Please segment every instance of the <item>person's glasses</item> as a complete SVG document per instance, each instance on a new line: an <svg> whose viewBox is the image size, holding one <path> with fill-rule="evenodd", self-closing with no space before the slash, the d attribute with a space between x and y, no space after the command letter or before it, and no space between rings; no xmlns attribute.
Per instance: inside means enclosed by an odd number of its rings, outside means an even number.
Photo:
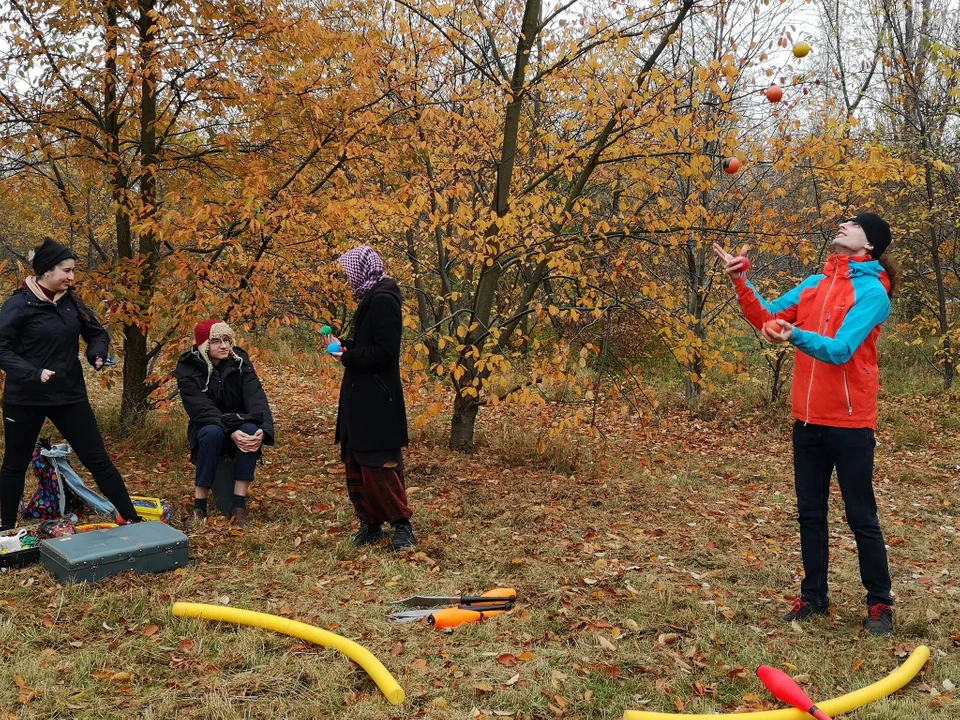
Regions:
<svg viewBox="0 0 960 720"><path fill-rule="evenodd" d="M214 345L228 345L228 346L232 344L232 340L228 337L221 337L217 338L210 338L210 342L211 346Z"/></svg>

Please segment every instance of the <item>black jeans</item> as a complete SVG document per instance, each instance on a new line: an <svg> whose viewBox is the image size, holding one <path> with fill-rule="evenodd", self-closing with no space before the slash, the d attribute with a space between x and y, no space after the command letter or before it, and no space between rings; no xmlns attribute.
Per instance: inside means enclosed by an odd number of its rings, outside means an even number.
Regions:
<svg viewBox="0 0 960 720"><path fill-rule="evenodd" d="M883 535L880 527L873 485L874 450L875 446L874 430L867 428L843 428L804 424L797 420L793 430L794 465L802 554L805 576L801 585L801 595L804 600L821 607L829 605L827 573L829 552L827 513L831 475L835 466L845 509L846 519L856 539L861 579L866 590L868 604L884 603L892 606L891 583Z"/></svg>
<svg viewBox="0 0 960 720"><path fill-rule="evenodd" d="M107 453L92 407L87 401L57 406L32 406L3 404L5 439L4 455L0 475L0 525L11 527L16 525L25 484L25 478L37 440L45 419L49 418L73 449L81 463L90 471L100 491L112 503L123 518L129 520L136 518L136 513L122 477Z"/></svg>
<svg viewBox="0 0 960 720"><path fill-rule="evenodd" d="M222 456L226 454L235 457L234 477L235 481L253 481L259 452L241 452L226 432L218 425L206 425L199 430L196 460L196 485L209 490L213 485L218 465ZM257 433L258 427L252 423L246 423L237 429L250 435Z"/></svg>

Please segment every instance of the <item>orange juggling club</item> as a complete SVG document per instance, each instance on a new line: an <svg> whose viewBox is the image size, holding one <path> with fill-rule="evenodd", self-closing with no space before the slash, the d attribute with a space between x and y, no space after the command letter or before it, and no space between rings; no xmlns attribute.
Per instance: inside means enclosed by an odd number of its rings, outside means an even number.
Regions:
<svg viewBox="0 0 960 720"><path fill-rule="evenodd" d="M791 677L783 671L767 665L761 665L757 670L757 675L766 688L779 699L809 714L818 720L832 720L829 716L817 707L814 703Z"/></svg>

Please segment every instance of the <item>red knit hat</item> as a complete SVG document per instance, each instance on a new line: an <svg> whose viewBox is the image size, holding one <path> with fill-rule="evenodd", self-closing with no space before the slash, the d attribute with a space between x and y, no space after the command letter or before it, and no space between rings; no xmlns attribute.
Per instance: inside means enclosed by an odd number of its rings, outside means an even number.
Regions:
<svg viewBox="0 0 960 720"><path fill-rule="evenodd" d="M209 339L212 327L220 321L214 319L210 319L198 323L195 328L195 342L198 347L204 345Z"/></svg>
<svg viewBox="0 0 960 720"><path fill-rule="evenodd" d="M208 371L207 383L213 370L213 365L209 355L209 341L211 337L219 338L224 337L229 337L232 341L234 337L233 331L227 323L221 320L212 319L199 322L195 328L195 338L197 350L207 365ZM231 349L231 355L235 358L239 358Z"/></svg>

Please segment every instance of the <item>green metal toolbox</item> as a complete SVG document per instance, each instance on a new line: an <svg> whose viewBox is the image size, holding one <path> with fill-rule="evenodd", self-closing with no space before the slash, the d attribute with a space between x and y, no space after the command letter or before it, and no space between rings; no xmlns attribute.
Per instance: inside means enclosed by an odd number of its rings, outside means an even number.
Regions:
<svg viewBox="0 0 960 720"><path fill-rule="evenodd" d="M185 566L188 560L189 538L183 533L162 522L148 521L106 529L95 530L42 541L40 545L40 556L42 564L62 582L94 582L127 570L145 573L162 572Z"/></svg>

